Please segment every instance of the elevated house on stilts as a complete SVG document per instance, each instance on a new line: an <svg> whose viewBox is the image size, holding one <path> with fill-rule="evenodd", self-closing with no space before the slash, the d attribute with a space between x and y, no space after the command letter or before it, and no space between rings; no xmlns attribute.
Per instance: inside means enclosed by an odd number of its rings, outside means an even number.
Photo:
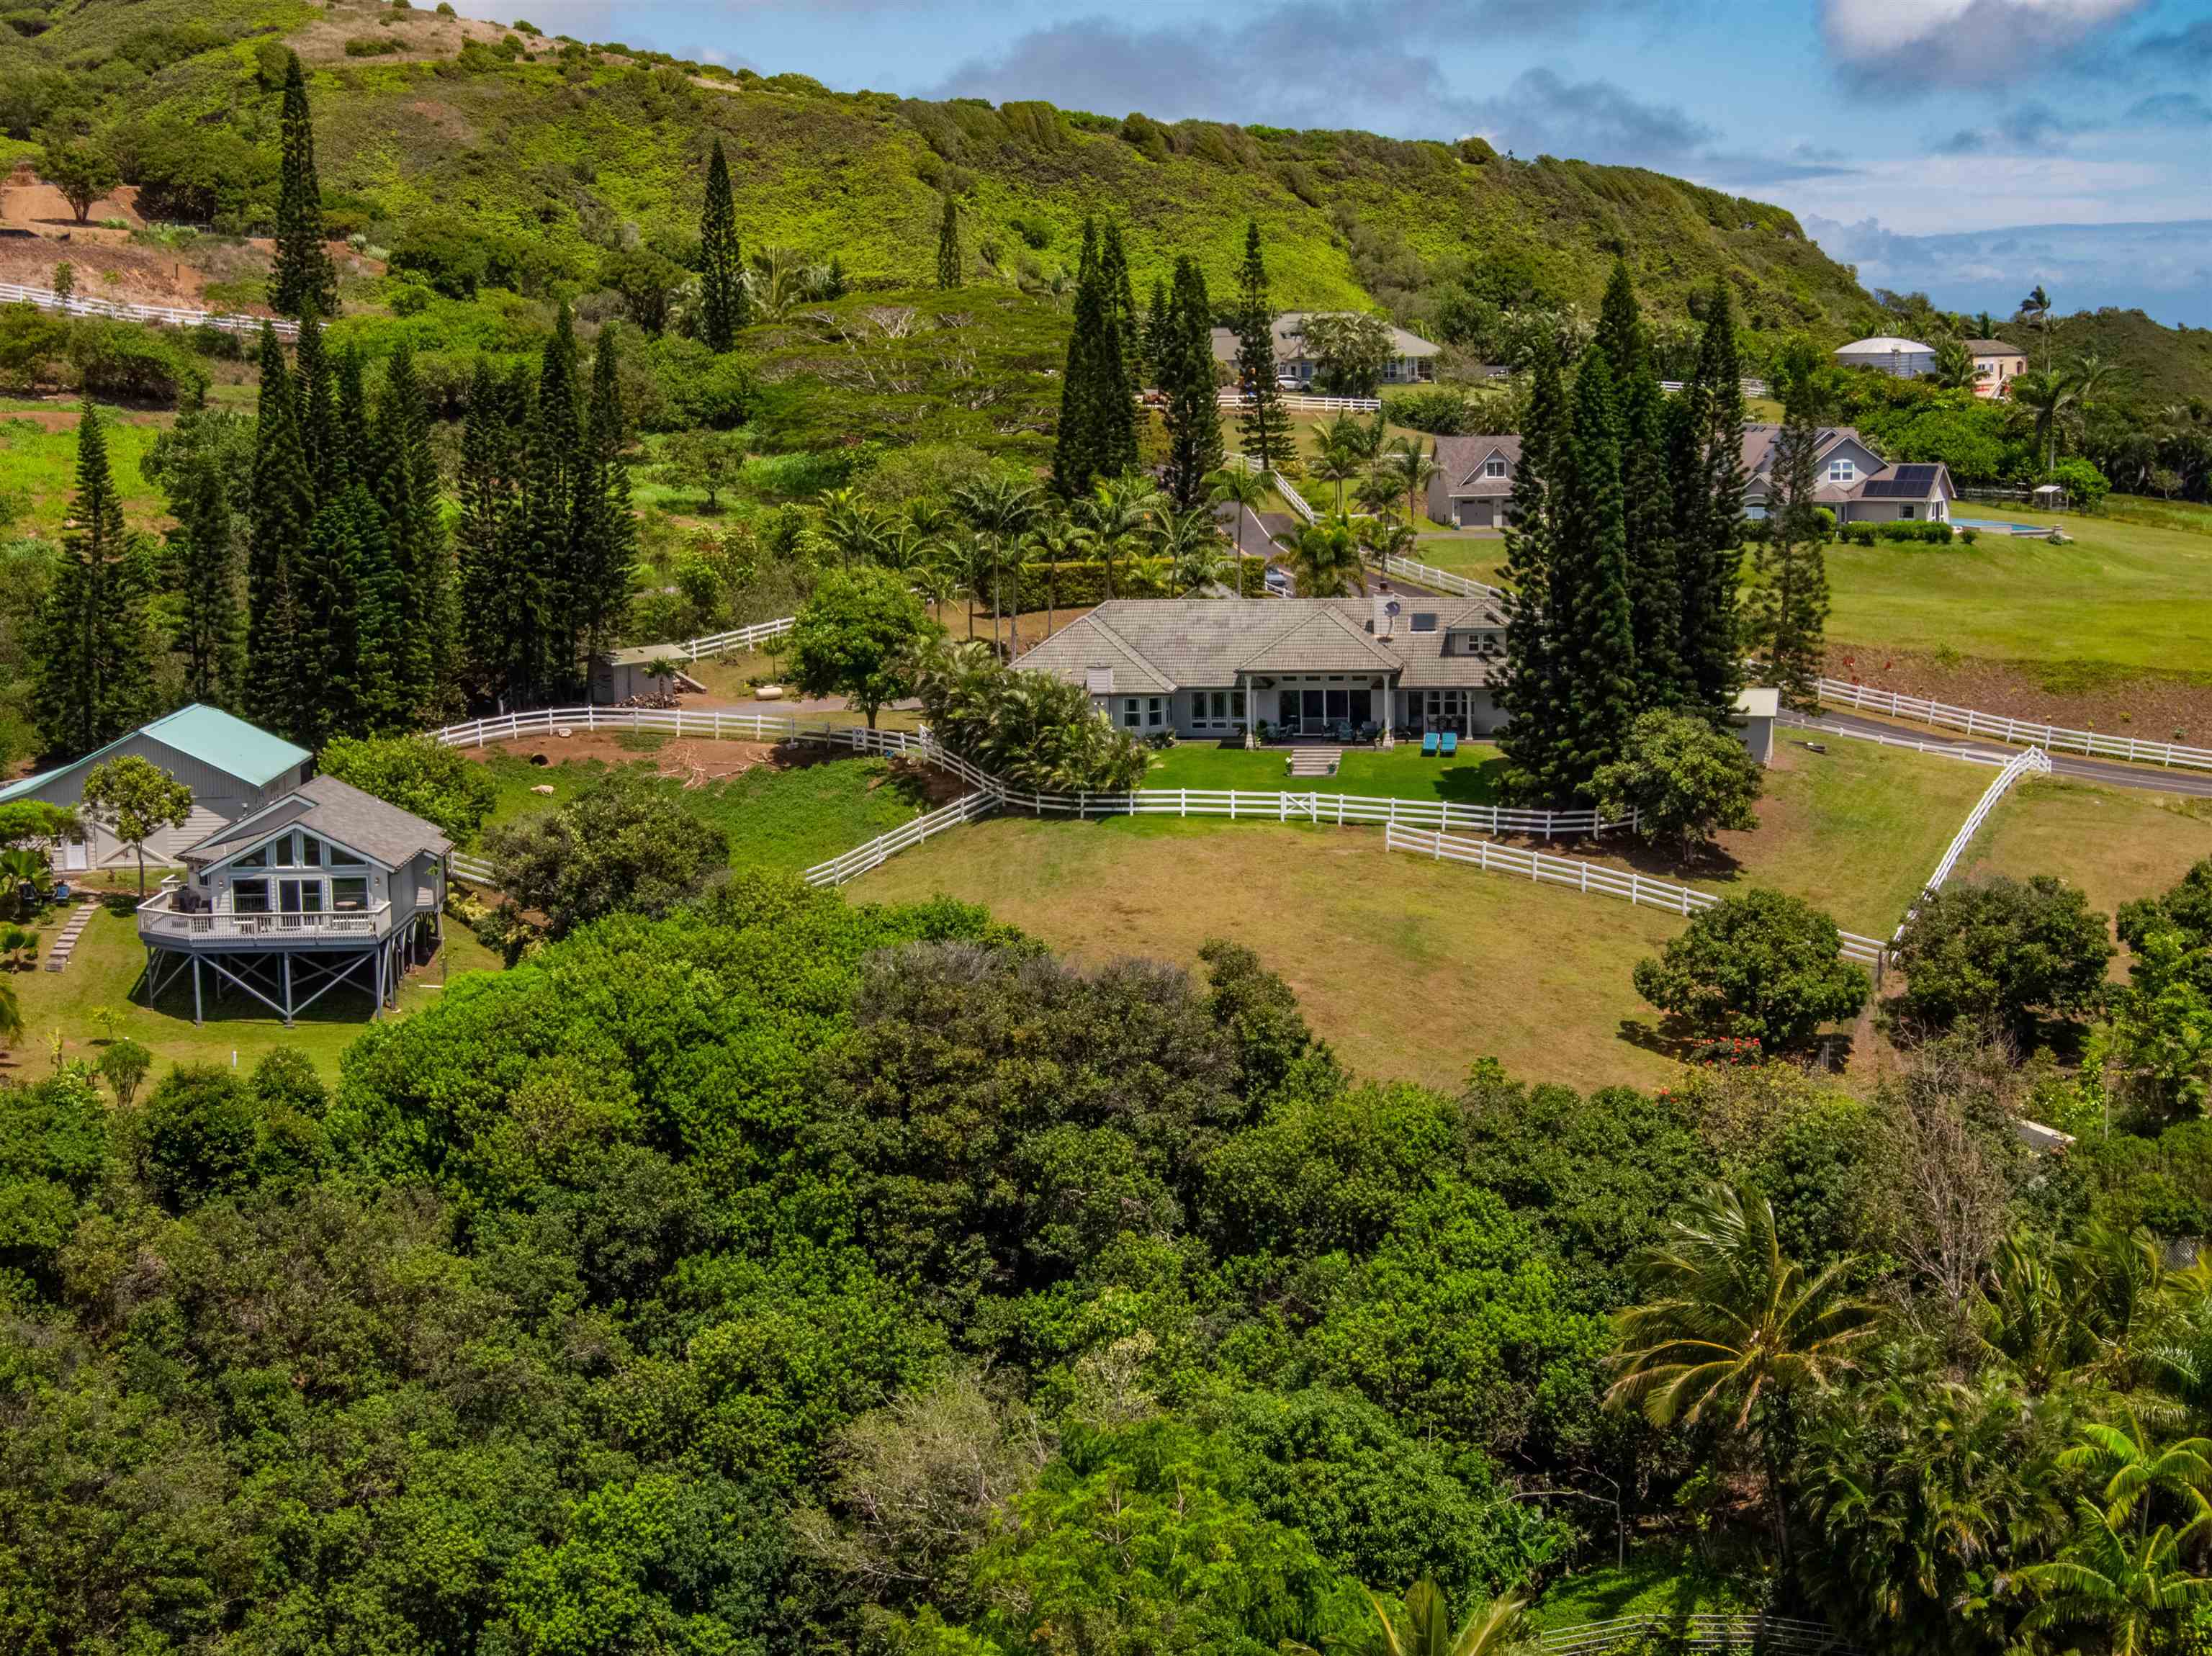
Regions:
<svg viewBox="0 0 2212 1656"><path fill-rule="evenodd" d="M196 1024L213 998L235 990L290 1022L343 983L369 992L377 1013L396 1004L398 986L407 968L432 955L440 943L449 843L436 826L332 777L317 776L178 852L185 871L137 909L138 932L148 952L146 993L149 1001L189 974Z"/></svg>

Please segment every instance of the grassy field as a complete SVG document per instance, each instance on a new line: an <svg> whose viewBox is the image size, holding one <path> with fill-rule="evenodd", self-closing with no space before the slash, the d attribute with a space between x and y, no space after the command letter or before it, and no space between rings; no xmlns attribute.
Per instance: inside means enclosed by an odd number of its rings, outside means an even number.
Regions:
<svg viewBox="0 0 2212 1656"><path fill-rule="evenodd" d="M0 1060L20 1076L45 1073L54 1034L63 1035L63 1057L95 1059L107 1037L99 1014L104 1009L114 1012L113 1034L138 1041L155 1055L159 1072L173 1064L210 1063L250 1067L273 1047L290 1045L307 1053L327 1078L336 1079L339 1054L363 1029L372 1010L368 992L337 988L302 1015L289 1031L265 1008L235 992L218 1003L209 994L206 1023L194 1028L189 976L173 984L152 1009L130 998L141 976L145 956L131 914L102 908L91 918L64 972L32 971L13 976L26 1028L14 1052ZM438 960L404 980L399 996L402 1014L429 1004L452 974L498 968L498 959L450 918ZM52 915L46 928L49 940L58 922Z"/></svg>
<svg viewBox="0 0 2212 1656"><path fill-rule="evenodd" d="M1651 1018L1629 982L1634 961L1657 948L1680 922L1656 912L1383 851L1379 831L1148 818L1087 823L1008 818L972 824L901 856L848 889L854 900L908 901L942 892L979 903L1056 948L1093 961L1136 955L1191 963L1206 939L1225 936L1250 945L1291 984L1313 1024L1361 1074L1455 1085L1476 1058L1496 1055L1516 1074L1581 1085L1657 1083L1674 1070L1670 1060L1623 1037L1623 1022Z"/></svg>
<svg viewBox="0 0 2212 1656"><path fill-rule="evenodd" d="M1421 539L1412 555L1414 561L1492 585L1499 585L1507 549L1503 537L1497 536L1455 535Z"/></svg>
<svg viewBox="0 0 2212 1656"><path fill-rule="evenodd" d="M1870 549L1833 545L1826 552L1832 603L1826 635L1839 643L2028 662L2087 661L2166 673L2212 674L2212 535L2111 518L2052 517L2007 504L1964 502L1960 515L2062 525L2073 545L1984 534L1977 545L1942 548L1883 543Z"/></svg>
<svg viewBox="0 0 2212 1656"><path fill-rule="evenodd" d="M919 785L880 758L830 759L786 767L766 763L692 787L659 771L662 761L678 759L683 748L723 749L726 743L678 743L672 738L641 734L617 738L623 749L644 755L626 766L658 779L658 785L699 817L730 835L732 866L757 866L798 871L891 829L921 813L924 804ZM516 754L501 752L484 761L500 790L491 822L510 822L557 808L613 768L611 761L588 758L537 767ZM541 785L555 790L549 797L531 792Z"/></svg>
<svg viewBox="0 0 2212 1656"><path fill-rule="evenodd" d="M2212 801L2100 788L2052 777L2023 781L1997 808L1962 862L1961 875L1997 871L2017 877L2051 872L2085 889L2093 907L2111 915L2126 900L2155 895L2172 885L2192 864L2212 854Z"/></svg>
<svg viewBox="0 0 2212 1656"><path fill-rule="evenodd" d="M0 499L13 509L15 532L59 536L76 482L77 422L75 404L0 398ZM168 418L103 407L111 467L130 524L148 527L167 510L162 495L141 473L140 461Z"/></svg>
<svg viewBox="0 0 2212 1656"><path fill-rule="evenodd" d="M1494 745L1464 742L1453 761L1422 757L1419 743L1401 743L1392 749L1347 749L1335 777L1293 779L1287 775L1288 755L1283 749L1247 750L1192 740L1152 755L1143 786L1149 788L1227 789L1352 794L1480 804L1497 803L1504 761Z"/></svg>

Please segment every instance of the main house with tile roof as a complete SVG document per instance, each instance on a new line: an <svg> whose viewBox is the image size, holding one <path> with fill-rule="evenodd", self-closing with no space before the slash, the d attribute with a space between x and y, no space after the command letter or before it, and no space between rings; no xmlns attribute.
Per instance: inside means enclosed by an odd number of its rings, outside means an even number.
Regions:
<svg viewBox="0 0 2212 1656"><path fill-rule="evenodd" d="M1317 312L1290 312L1279 314L1273 324L1272 338L1278 375L1309 386L1320 370L1317 360L1309 354L1305 337L1308 320ZM1413 384L1431 378L1433 361L1443 347L1393 325L1388 325L1393 349L1379 377L1386 384ZM1213 360L1234 371L1237 365L1240 342L1234 330L1218 326L1210 331Z"/></svg>
<svg viewBox="0 0 2212 1656"><path fill-rule="evenodd" d="M29 799L72 810L81 805L85 779L95 766L127 755L147 760L191 789L192 811L181 827L160 830L145 845L149 860L170 864L182 850L291 791L307 779L313 757L308 751L212 707L195 703L165 716L72 761L0 786L0 803ZM136 851L98 823L85 821L83 837L48 846L50 862L57 872L77 872L132 861Z"/></svg>
<svg viewBox="0 0 2212 1656"><path fill-rule="evenodd" d="M1468 736L1488 733L1503 723L1492 686L1504 659L1504 616L1490 601L1385 593L1356 598L1123 599L1105 603L1014 661L1018 670L1049 672L1084 687L1109 720L1133 734L1227 737L1263 724L1281 735L1326 736L1340 726L1449 730Z"/></svg>
<svg viewBox="0 0 2212 1656"><path fill-rule="evenodd" d="M1852 427L1822 428L1816 446L1817 500L1835 513L1838 523L1929 519L1948 521L1956 493L1947 468L1939 463L1893 464L1883 460ZM1467 529L1502 529L1522 452L1519 437L1501 434L1437 438L1434 472L1429 486L1427 515L1435 522ZM1746 474L1745 515L1754 519L1765 517L1778 425L1758 422L1744 428L1741 460Z"/></svg>

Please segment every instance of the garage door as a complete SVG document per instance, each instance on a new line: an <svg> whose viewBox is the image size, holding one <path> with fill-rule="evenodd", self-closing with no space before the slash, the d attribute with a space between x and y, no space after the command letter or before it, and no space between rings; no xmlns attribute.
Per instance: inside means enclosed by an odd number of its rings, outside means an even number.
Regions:
<svg viewBox="0 0 2212 1656"><path fill-rule="evenodd" d="M1460 506L1459 525L1462 527L1475 527L1486 528L1493 526L1493 507L1492 501L1461 501Z"/></svg>

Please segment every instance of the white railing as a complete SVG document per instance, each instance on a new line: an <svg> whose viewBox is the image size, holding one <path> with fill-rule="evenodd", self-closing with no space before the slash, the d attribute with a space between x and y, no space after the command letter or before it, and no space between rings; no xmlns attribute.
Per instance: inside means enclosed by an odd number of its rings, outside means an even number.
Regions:
<svg viewBox="0 0 2212 1656"><path fill-rule="evenodd" d="M1304 393L1278 392L1279 403L1286 409L1301 412L1344 412L1370 413L1379 411L1383 404L1379 397L1337 397ZM1217 395L1219 407L1241 409L1250 402L1240 391L1224 389Z"/></svg>
<svg viewBox="0 0 2212 1656"><path fill-rule="evenodd" d="M1238 454L1229 457L1230 462L1241 465L1247 470L1264 475L1289 508L1309 526L1317 521L1317 513L1279 471L1265 470L1255 458Z"/></svg>
<svg viewBox="0 0 2212 1656"><path fill-rule="evenodd" d="M2172 767L2212 770L2212 749L2111 736L2006 717L1823 677L1818 683L1822 701L1950 729L2010 744L2031 744L2044 749L2076 751L2092 756Z"/></svg>
<svg viewBox="0 0 2212 1656"><path fill-rule="evenodd" d="M923 842L944 830L984 816L998 808L998 801L990 793L979 792L969 795L805 871L802 877L810 885L841 885L877 867L899 852Z"/></svg>
<svg viewBox="0 0 2212 1656"><path fill-rule="evenodd" d="M1784 726L1883 746L1925 753L1979 765L2002 767L2011 761L2003 753L1990 753L1951 742L1923 740L1837 725L1785 711L1778 713L1778 723Z"/></svg>
<svg viewBox="0 0 2212 1656"><path fill-rule="evenodd" d="M139 936L150 941L201 940L245 940L265 943L328 937L379 937L387 929L392 906L386 901L362 909L308 913L240 913L225 911L180 911L171 907L173 888L150 897L136 910Z"/></svg>
<svg viewBox="0 0 2212 1656"><path fill-rule="evenodd" d="M1745 397L1765 397L1769 393L1765 382L1759 379L1745 378L1741 382L1741 389ZM1666 393L1679 393L1686 388L1686 381L1662 380L1659 387Z"/></svg>
<svg viewBox="0 0 2212 1656"><path fill-rule="evenodd" d="M1472 865L1544 884L1565 886L1587 894L1607 895L1687 916L1717 905L1723 900L1712 894L1577 859L1393 824L1386 828L1385 848ZM1881 968L1886 947L1878 940L1840 931L1842 956Z"/></svg>
<svg viewBox="0 0 2212 1656"><path fill-rule="evenodd" d="M1943 887L1980 827L2001 800L2023 776L2032 773L2049 773L2052 768L2048 755L2039 748L2030 748L2010 761L1987 788L1948 846L1935 871L1912 904L1892 939L1900 937L1923 904Z"/></svg>
<svg viewBox="0 0 2212 1656"><path fill-rule="evenodd" d="M703 657L731 650L750 650L765 642L789 633L795 624L795 617L781 617L724 632L680 642L675 647L684 651L689 659L696 661Z"/></svg>
<svg viewBox="0 0 2212 1656"><path fill-rule="evenodd" d="M1385 554L1382 570L1386 576L1401 578L1457 596L1482 598L1501 603L1509 596L1503 589L1412 560Z"/></svg>
<svg viewBox="0 0 2212 1656"><path fill-rule="evenodd" d="M1588 1656L1638 1643L1670 1644L1685 1652L1744 1649L1776 1653L1776 1656L1856 1656L1856 1649L1824 1624L1811 1621L1758 1614L1728 1614L1705 1612L1684 1616L1634 1615L1547 1630L1538 1635L1538 1643L1545 1656Z"/></svg>
<svg viewBox="0 0 2212 1656"><path fill-rule="evenodd" d="M481 884L489 884L493 879L493 866L488 859L467 853L454 852L448 854L447 865L453 875Z"/></svg>
<svg viewBox="0 0 2212 1656"><path fill-rule="evenodd" d="M79 315L92 315L181 327L206 326L236 333L255 333L265 324L273 327L281 338L296 339L298 323L281 319L158 306L125 303L72 294L65 297L52 290L0 282L0 303L28 303L43 309Z"/></svg>

